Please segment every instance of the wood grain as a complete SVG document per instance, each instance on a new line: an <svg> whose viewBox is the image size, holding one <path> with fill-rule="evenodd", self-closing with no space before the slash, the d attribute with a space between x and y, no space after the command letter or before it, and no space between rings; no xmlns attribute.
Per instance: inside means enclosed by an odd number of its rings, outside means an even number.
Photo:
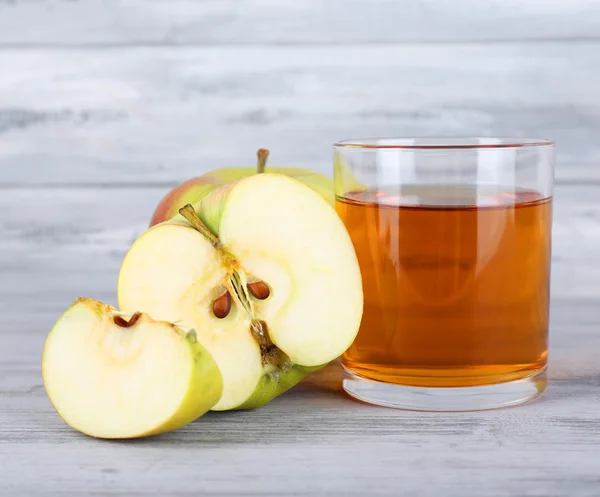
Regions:
<svg viewBox="0 0 600 497"><path fill-rule="evenodd" d="M46 0L42 2L27 0L6 0L0 3L0 43L8 45L60 45L171 44L352 44L406 42L449 42L515 40L598 39L600 31L600 4L594 0L571 0L567 2L550 2L542 0L462 0L458 2L447 0L396 1L392 0L304 0L300 2L279 2L275 0L118 0L88 1Z"/></svg>
<svg viewBox="0 0 600 497"><path fill-rule="evenodd" d="M254 164L256 148L272 148L272 163L305 166L330 175L332 143L340 139L362 136L500 135L550 137L558 141L557 180L566 182L600 180L600 142L599 45L593 43L541 45L431 46L220 48L149 48L102 50L3 50L2 61L10 70L0 72L0 185L49 184L163 184L179 181L217 167Z"/></svg>

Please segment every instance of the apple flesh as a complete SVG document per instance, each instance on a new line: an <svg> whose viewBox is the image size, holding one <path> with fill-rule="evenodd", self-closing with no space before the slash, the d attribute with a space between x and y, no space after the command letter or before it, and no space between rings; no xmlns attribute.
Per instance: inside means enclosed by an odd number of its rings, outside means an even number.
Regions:
<svg viewBox="0 0 600 497"><path fill-rule="evenodd" d="M257 168L224 168L211 171L201 176L190 179L182 183L172 190L161 200L154 213L150 222L150 227L170 219L178 214L180 208L187 204L195 204L211 192L224 185L255 174L264 172L269 151L265 149L259 149L257 153ZM287 175L296 179L308 185L324 197L330 204L334 205L333 183L331 179L312 171L301 168L269 167L269 172Z"/></svg>
<svg viewBox="0 0 600 497"><path fill-rule="evenodd" d="M195 329L199 338L215 359L223 376L223 394L213 409L253 408L263 405L301 380L306 374L319 368L340 355L349 347L357 334L362 314L363 300L361 277L353 245L343 224L332 207L311 188L284 175L266 173L248 177L215 190L193 207L188 205L181 209L181 214L148 230L135 242L125 258L119 275L118 294L120 308L126 311L139 309L161 319L177 322Z"/></svg>
<svg viewBox="0 0 600 497"><path fill-rule="evenodd" d="M91 299L79 299L71 305L54 326L47 339L43 353L42 371L45 388L52 403L65 422L76 430L97 438L133 438L158 434L177 429L199 417L216 404L222 394L222 378L214 359L198 341L193 330L186 330L171 323L155 321L146 314L141 313L127 314L118 312L112 307Z"/></svg>

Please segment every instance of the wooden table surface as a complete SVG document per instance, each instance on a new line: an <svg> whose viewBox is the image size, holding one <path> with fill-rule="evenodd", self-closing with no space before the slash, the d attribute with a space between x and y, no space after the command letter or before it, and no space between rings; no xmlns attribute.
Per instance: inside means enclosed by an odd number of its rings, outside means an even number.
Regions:
<svg viewBox="0 0 600 497"><path fill-rule="evenodd" d="M600 1L545 2L541 0L467 1L305 0L293 3L270 0L117 0L43 1L0 1L0 399L0 495L110 496L226 495L587 496L600 496L600 91ZM331 143L338 139L369 135L529 135L556 138L558 147L552 278L550 385L543 398L521 407L473 413L418 413L375 407L353 401L341 394L339 365L333 364L264 408L250 412L210 413L178 432L135 442L101 442L74 432L61 421L46 397L40 374L40 356L46 334L63 310L80 294L115 304L115 283L121 259L131 242L143 231L159 198L179 181L217 167L252 164L256 148L270 147L273 162L331 172Z"/></svg>

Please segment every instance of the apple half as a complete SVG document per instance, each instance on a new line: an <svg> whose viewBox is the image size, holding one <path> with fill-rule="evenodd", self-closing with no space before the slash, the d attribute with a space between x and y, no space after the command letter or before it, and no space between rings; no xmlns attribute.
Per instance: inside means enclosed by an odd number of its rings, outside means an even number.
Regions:
<svg viewBox="0 0 600 497"><path fill-rule="evenodd" d="M125 258L119 276L118 292L119 306L125 311L139 309L159 319L173 321L195 329L200 340L214 357L223 376L223 394L213 410L259 407L294 385L310 372L320 368L343 353L352 343L358 331L362 315L363 303L361 276L355 252L347 231L333 208L313 189L284 175L264 173L246 178L219 188L195 205L182 208L179 215L148 230L135 242Z"/></svg>
<svg viewBox="0 0 600 497"><path fill-rule="evenodd" d="M77 299L56 323L47 338L42 357L42 371L45 388L52 403L65 422L76 430L97 438L134 438L158 434L177 429L196 419L216 404L222 394L222 379L218 367L209 352L199 343L193 330L185 330L171 323L156 321L142 313L126 314L92 299Z"/></svg>

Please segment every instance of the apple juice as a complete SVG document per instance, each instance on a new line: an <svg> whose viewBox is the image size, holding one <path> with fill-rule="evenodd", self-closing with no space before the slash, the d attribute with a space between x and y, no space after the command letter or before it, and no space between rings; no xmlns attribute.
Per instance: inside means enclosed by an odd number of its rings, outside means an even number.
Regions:
<svg viewBox="0 0 600 497"><path fill-rule="evenodd" d="M385 189L352 192L337 200L336 207L352 238L361 269L365 302L361 326L356 340L342 358L344 366L355 374L370 379L405 385L428 387L460 387L486 385L515 380L534 375L546 367L549 302L549 271L551 236L551 198L542 198L536 191L459 186L402 186Z"/></svg>

